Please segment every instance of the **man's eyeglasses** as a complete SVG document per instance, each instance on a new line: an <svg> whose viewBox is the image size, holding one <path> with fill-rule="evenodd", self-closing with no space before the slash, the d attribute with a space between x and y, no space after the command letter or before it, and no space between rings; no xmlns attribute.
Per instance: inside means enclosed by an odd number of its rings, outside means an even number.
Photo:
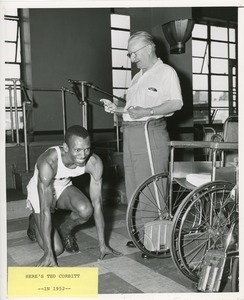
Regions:
<svg viewBox="0 0 244 300"><path fill-rule="evenodd" d="M144 48L150 44L148 44L144 46L133 52L129 53L127 53L127 57L130 58L133 56L135 56L138 51L143 49Z"/></svg>

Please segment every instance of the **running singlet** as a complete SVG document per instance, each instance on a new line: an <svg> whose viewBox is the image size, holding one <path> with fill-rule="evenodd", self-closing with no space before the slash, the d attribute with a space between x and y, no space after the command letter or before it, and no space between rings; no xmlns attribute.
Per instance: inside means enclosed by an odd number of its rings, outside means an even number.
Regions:
<svg viewBox="0 0 244 300"><path fill-rule="evenodd" d="M61 151L59 146L55 146L48 149L56 149L58 156L58 161L57 172L54 179L53 180L53 196L54 201L53 205L54 207L57 200L61 194L68 186L72 185L72 183L71 178L79 176L85 173L85 166L81 167L77 167L73 169L67 168L63 163L61 155ZM36 164L33 177L30 180L27 186L27 208L34 209L35 214L36 213L40 213L40 207L38 190L37 186L38 180L38 170Z"/></svg>

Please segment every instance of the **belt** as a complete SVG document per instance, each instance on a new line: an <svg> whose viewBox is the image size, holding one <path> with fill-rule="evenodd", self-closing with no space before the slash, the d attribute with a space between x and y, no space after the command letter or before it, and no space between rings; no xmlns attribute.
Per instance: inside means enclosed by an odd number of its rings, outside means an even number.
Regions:
<svg viewBox="0 0 244 300"><path fill-rule="evenodd" d="M145 125L148 120L144 121L124 121L123 120L122 125L127 126L141 126ZM149 126L152 125L160 124L164 122L165 121L165 117L160 117L162 118L151 118L149 124Z"/></svg>

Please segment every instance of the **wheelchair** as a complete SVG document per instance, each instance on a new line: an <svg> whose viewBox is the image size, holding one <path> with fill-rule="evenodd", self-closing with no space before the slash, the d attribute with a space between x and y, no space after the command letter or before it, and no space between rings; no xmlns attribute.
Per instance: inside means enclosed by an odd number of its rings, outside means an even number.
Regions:
<svg viewBox="0 0 244 300"><path fill-rule="evenodd" d="M205 254L211 249L228 252L229 246L234 254L229 256L238 258L238 204L237 197L233 196L238 188L233 179L235 172L235 166L224 167L223 152L237 151L238 143L224 142L200 141L193 142L189 141L170 141L170 164L168 173L154 174L147 127L150 120L145 123L145 133L152 175L143 182L135 191L127 208L126 219L127 229L130 237L138 249L150 257L163 258L171 256L176 266L183 274L194 282L198 282L200 278ZM186 162L179 162L174 160L175 150L180 148L197 149L210 149L212 154L212 161ZM203 182L198 187L186 178L193 174L199 174ZM230 268L238 269L238 262L236 258Z"/></svg>

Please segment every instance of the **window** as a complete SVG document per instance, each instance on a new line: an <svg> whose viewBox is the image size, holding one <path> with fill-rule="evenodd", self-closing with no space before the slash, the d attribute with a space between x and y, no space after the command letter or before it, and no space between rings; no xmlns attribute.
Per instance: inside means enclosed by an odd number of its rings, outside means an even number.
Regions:
<svg viewBox="0 0 244 300"><path fill-rule="evenodd" d="M12 135L12 142L13 140L13 130L23 128L21 96L20 81L20 66L21 62L20 49L20 30L18 13L18 9L6 9L5 12L4 23L5 21L5 112L5 128L8 133Z"/></svg>
<svg viewBox="0 0 244 300"><path fill-rule="evenodd" d="M112 70L113 90L113 94L118 97L125 98L125 93L130 83L131 79L131 62L127 55L127 44L130 34L130 17L126 15L111 14L111 31L112 65Z"/></svg>
<svg viewBox="0 0 244 300"><path fill-rule="evenodd" d="M192 34L192 54L193 76L193 101L194 123L212 124L217 123L223 123L227 117L238 113L237 96L237 67L236 63L237 59L237 47L236 45L237 33L235 28L218 26L209 23L201 24L194 24L194 28Z"/></svg>

